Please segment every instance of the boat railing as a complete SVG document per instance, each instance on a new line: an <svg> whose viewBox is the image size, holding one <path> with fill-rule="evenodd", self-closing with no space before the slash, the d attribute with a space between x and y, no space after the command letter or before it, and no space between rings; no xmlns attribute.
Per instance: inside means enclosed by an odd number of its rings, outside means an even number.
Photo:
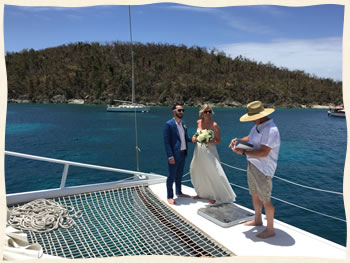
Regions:
<svg viewBox="0 0 350 263"><path fill-rule="evenodd" d="M342 195L344 194L339 192L334 191L326 190L318 188L308 186L293 182L277 176L275 174L273 178L276 178L283 181L288 183L291 184L301 187L317 191L325 192L333 194ZM240 168L230 165L227 164L223 162L220 163L223 165L229 167L233 169L239 170L242 171L247 172L247 170L245 169Z"/></svg>
<svg viewBox="0 0 350 263"><path fill-rule="evenodd" d="M74 166L87 168L108 171L119 173L129 174L133 176L126 179L132 179L140 181L145 180L149 183L151 178L155 183L165 181L165 176L152 173L145 173L137 171L128 170L94 165L62 160L38 156L20 153L9 151L5 151L5 155L18 157L35 160L61 164L64 165L63 171L61 179L60 189L57 190L61 193L73 193L81 191L78 186L74 188L75 192L65 186L70 166ZM275 197L271 196L272 199L276 200L295 207L314 213L327 217L341 221L346 222L346 220L336 217L332 216L310 209L301 206ZM274 178L281 180L287 183L291 184L311 190L329 193L332 194L343 195L343 193L327 190L317 188L304 185L287 180L279 177L275 175ZM86 187L95 190L99 187L110 187L115 185L115 182L112 183L94 185L89 185ZM221 162L221 164L227 167L241 171L245 172L248 170L240 168ZM230 183L230 185L249 191L249 189L245 187L236 184ZM31 196L39 197L43 195L44 191L38 191ZM183 177L187 176L191 173L187 172ZM183 180L183 182L188 182L191 180ZM126 180L125 178L121 180Z"/></svg>
<svg viewBox="0 0 350 263"><path fill-rule="evenodd" d="M296 207L316 214L326 217L345 222L347 221L344 219L329 215L298 205L281 199L273 196L270 198L284 203L288 205ZM339 192L327 190L308 186L293 182L277 176L275 174L274 178L278 179L287 183L295 185L299 187L305 188L311 190L322 192L330 193L331 194L342 195L344 194ZM238 170L240 171L247 172L247 170L230 165L223 162L219 162L223 165L232 169ZM231 186L233 186L249 191L249 189L245 187L236 184L230 183ZM192 180L188 179L190 180L184 180L181 182L189 182ZM191 173L189 172L182 177L185 177L187 176Z"/></svg>
<svg viewBox="0 0 350 263"><path fill-rule="evenodd" d="M36 191L32 192L21 193L13 194L9 194L6 196L12 200L7 203L19 202L23 202L27 200L27 196L30 196L29 199L40 198L44 198L50 194L54 193L53 197L54 196L58 196L66 194L74 194L79 193L85 190L94 191L104 188L111 188L117 185L131 185L136 183L145 183L149 184L154 183L161 182L165 181L164 176L159 174L151 173L147 173L136 171L115 168L95 165L50 158L27 154L9 151L5 151L5 155L46 162L53 163L61 164L64 166L61 178L60 188ZM116 173L129 174L130 177L121 179L116 181L99 184L87 185L71 187L66 187L66 183L69 170L70 166L73 166L86 168L107 171Z"/></svg>

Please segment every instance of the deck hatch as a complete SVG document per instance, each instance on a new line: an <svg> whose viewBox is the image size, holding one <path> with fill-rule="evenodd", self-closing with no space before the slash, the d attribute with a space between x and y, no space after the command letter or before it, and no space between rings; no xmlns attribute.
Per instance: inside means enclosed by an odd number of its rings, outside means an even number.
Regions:
<svg viewBox="0 0 350 263"><path fill-rule="evenodd" d="M224 257L233 256L234 254L206 235L173 211L158 199L147 186L135 186L101 191L56 198L55 201L66 206L72 206L77 210L82 210L82 218L75 219L76 225L68 229L60 228L55 231L40 233L27 231L29 243L39 243L46 254L68 258L92 258L137 255L166 255L196 257Z"/></svg>
<svg viewBox="0 0 350 263"><path fill-rule="evenodd" d="M198 209L197 213L212 222L222 227L230 227L252 219L254 218L254 214L248 211L243 209L232 203L233 204L222 204L210 206Z"/></svg>

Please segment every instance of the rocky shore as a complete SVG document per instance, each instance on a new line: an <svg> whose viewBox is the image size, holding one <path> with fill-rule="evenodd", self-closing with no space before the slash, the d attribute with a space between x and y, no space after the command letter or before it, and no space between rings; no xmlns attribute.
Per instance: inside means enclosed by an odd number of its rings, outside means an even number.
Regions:
<svg viewBox="0 0 350 263"><path fill-rule="evenodd" d="M61 95L57 95L50 99L45 98L43 99L30 100L28 99L9 99L7 103L30 104L78 104L99 105L107 105L111 102L104 100L96 100L92 101L88 99L67 99ZM243 108L247 105L234 101L227 101L220 103L213 103L209 101L205 101L203 102L198 102L184 103L184 106L191 107L200 107L202 104L207 103L211 105L216 108ZM330 103L326 105L320 105L316 104L308 105L299 104L293 103L295 104L291 104L275 105L269 104L265 105L266 107L281 108L319 109L327 109L330 107L335 105ZM173 102L165 103L153 103L139 102L151 106L168 106L173 104Z"/></svg>

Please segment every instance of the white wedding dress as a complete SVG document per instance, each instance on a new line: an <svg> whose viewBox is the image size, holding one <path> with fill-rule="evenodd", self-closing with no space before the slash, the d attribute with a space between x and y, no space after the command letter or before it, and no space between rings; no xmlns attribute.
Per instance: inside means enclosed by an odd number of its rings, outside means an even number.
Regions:
<svg viewBox="0 0 350 263"><path fill-rule="evenodd" d="M200 198L211 200L216 200L215 204L227 203L231 203L235 201L236 195L232 189L228 181L224 171L220 163L218 153L215 144L206 144L196 143L195 149L191 163L190 168L191 181L194 187L197 194Z"/></svg>

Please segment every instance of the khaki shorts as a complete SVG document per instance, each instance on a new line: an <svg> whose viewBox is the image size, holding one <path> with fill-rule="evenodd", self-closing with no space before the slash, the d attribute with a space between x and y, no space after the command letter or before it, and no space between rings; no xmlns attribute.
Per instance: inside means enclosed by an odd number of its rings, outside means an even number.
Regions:
<svg viewBox="0 0 350 263"><path fill-rule="evenodd" d="M247 176L249 188L249 191L250 195L258 195L259 198L263 203L271 201L270 200L272 188L272 177L264 175L259 169L255 167L252 163L248 162L248 167Z"/></svg>

